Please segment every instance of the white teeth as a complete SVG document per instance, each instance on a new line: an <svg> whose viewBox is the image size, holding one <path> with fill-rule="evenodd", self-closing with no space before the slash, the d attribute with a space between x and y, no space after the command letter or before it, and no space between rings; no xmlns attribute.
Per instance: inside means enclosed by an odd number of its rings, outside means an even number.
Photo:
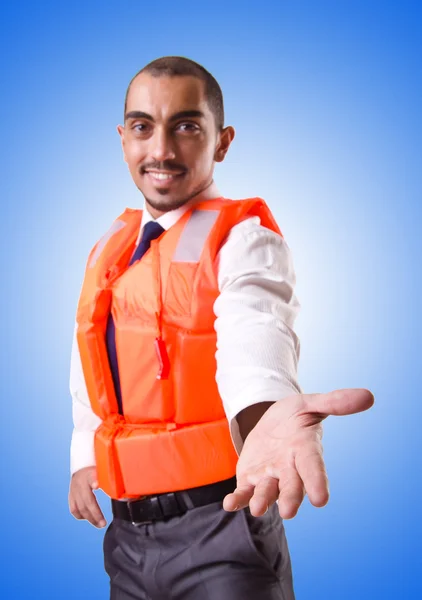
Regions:
<svg viewBox="0 0 422 600"><path fill-rule="evenodd" d="M168 180L173 178L175 176L171 174L153 172L149 171L148 173L153 177L160 180Z"/></svg>

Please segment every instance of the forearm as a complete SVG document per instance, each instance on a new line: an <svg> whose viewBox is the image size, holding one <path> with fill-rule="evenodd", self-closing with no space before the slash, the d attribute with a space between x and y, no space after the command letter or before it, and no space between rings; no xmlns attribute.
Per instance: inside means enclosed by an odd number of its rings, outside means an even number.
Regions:
<svg viewBox="0 0 422 600"><path fill-rule="evenodd" d="M80 356L76 338L76 329L75 329L72 348L71 360L70 379L69 383L72 400L74 429L72 435L70 452L71 458L71 474L85 467L95 465L94 440L95 432L102 420L92 411L84 378Z"/></svg>

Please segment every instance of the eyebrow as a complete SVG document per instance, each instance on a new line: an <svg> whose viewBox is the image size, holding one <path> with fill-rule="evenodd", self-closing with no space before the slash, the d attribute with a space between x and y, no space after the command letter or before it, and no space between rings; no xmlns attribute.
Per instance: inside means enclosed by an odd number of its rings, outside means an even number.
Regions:
<svg viewBox="0 0 422 600"><path fill-rule="evenodd" d="M205 116L203 112L198 110L188 110L184 111L181 111L172 115L169 119L169 121L173 121L177 120L181 118L190 118L195 117L204 118ZM131 119L145 119L150 121L155 122L154 118L149 114L142 111L131 111L125 114L125 121Z"/></svg>

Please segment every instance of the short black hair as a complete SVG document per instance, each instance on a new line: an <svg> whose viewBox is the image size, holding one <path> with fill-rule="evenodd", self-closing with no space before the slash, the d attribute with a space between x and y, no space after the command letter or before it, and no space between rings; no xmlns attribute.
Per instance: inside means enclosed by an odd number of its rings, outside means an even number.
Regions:
<svg viewBox="0 0 422 600"><path fill-rule="evenodd" d="M177 56L167 56L156 59L148 64L135 74L128 86L125 97L124 112L126 116L127 100L129 91L132 83L137 76L144 72L148 73L155 77L166 76L170 77L181 76L193 76L203 81L205 85L205 93L208 105L215 118L216 125L219 132L224 126L224 110L222 90L214 77L201 65L188 58Z"/></svg>

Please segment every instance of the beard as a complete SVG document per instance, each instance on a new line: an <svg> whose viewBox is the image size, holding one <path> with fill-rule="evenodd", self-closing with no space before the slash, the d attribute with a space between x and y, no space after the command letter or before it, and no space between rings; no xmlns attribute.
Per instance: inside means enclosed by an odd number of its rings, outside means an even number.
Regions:
<svg viewBox="0 0 422 600"><path fill-rule="evenodd" d="M170 189L159 189L155 191L163 197L159 200L149 198L144 195L146 201L154 210L162 212L167 212L178 209L184 205L197 195L205 190L213 183L213 179L211 177L211 181L204 182L198 185L189 195L177 198L166 199L166 196L170 193ZM141 192L143 191L139 188Z"/></svg>

